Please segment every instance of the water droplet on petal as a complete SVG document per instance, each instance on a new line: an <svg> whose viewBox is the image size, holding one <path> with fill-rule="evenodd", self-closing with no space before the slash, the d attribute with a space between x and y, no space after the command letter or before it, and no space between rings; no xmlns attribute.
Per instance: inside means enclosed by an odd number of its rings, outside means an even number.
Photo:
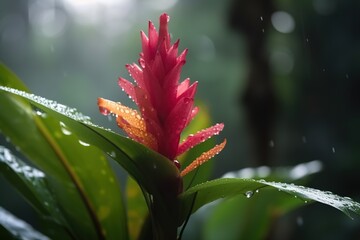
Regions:
<svg viewBox="0 0 360 240"><path fill-rule="evenodd" d="M99 107L99 109L100 113L106 116L111 113L110 112L108 109L107 109L103 107Z"/></svg>
<svg viewBox="0 0 360 240"><path fill-rule="evenodd" d="M254 192L252 191L247 191L247 193L246 191L244 195L247 197L245 198L251 198L253 196Z"/></svg>
<svg viewBox="0 0 360 240"><path fill-rule="evenodd" d="M145 68L145 60L141 58L140 60L139 58L139 63L142 68Z"/></svg>

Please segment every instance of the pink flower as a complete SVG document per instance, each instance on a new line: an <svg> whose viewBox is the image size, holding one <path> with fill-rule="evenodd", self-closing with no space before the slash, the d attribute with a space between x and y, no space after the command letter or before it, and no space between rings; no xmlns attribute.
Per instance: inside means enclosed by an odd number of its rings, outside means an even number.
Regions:
<svg viewBox="0 0 360 240"><path fill-rule="evenodd" d="M123 78L119 78L118 84L138 106L139 111L127 107L119 103L114 102L101 98L98 99L98 103L101 113L106 114L115 114L118 126L124 130L130 138L149 147L165 156L172 161L180 168L176 158L178 156L223 130L224 125L220 123L189 136L180 144L180 136L183 130L197 114L199 108L194 106L194 97L198 83L191 84L189 78L179 83L180 75L182 67L185 63L187 49L178 55L179 40L172 45L170 35L168 31L169 16L165 13L160 16L160 28L158 33L151 21L149 23L148 36L143 32L141 32L142 50L140 54L139 65L134 63L125 65L135 84ZM217 145L197 158L185 169L181 172L181 176L185 175L220 152L226 144L226 139L221 144Z"/></svg>

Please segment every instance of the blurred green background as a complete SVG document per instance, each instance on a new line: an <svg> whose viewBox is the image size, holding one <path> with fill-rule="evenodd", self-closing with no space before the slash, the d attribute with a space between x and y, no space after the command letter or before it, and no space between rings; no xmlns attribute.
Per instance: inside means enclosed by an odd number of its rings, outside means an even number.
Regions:
<svg viewBox="0 0 360 240"><path fill-rule="evenodd" d="M298 1L272 0L136 0L1 0L0 5L0 60L15 72L28 86L36 94L76 108L93 119L95 123L117 130L114 122L99 114L96 103L99 96L133 105L117 85L117 78L121 76L130 79L124 65L138 60L138 54L141 50L139 30L147 30L147 21L152 20L158 27L158 16L165 11L171 16L170 29L174 41L180 37L180 49L189 48L187 64L183 68L182 79L190 77L192 81L199 81L197 97L206 104L215 122L225 122L225 128L221 136L228 139L227 147L216 160L214 177L219 177L227 172L247 167L268 166L291 166L299 163L320 160L324 169L309 180L306 185L360 200L360 66L360 2L355 0L310 0ZM350 219L336 210L319 204L304 207L274 221L272 231L267 239L360 239L360 218ZM31 223L34 214L2 178L0 185L0 205ZM197 227L196 237L201 237L201 222L192 221ZM188 233L185 237L190 239L196 236Z"/></svg>

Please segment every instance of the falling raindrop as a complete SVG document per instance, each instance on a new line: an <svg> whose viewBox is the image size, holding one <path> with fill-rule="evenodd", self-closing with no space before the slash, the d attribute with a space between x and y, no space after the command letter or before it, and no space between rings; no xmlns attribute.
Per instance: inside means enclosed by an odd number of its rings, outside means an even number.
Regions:
<svg viewBox="0 0 360 240"><path fill-rule="evenodd" d="M246 191L244 195L247 197L245 198L251 198L253 196L254 192L252 191L247 191L247 193Z"/></svg>
<svg viewBox="0 0 360 240"><path fill-rule="evenodd" d="M269 145L272 149L275 145L275 144L274 140L270 140Z"/></svg>
<svg viewBox="0 0 360 240"><path fill-rule="evenodd" d="M304 224L303 219L303 218L299 216L298 218L297 216L296 222L298 226L302 226Z"/></svg>
<svg viewBox="0 0 360 240"><path fill-rule="evenodd" d="M335 147L332 147L332 152L335 153L336 152Z"/></svg>
<svg viewBox="0 0 360 240"><path fill-rule="evenodd" d="M302 141L303 143L307 143L307 140L305 136L302 136Z"/></svg>
<svg viewBox="0 0 360 240"><path fill-rule="evenodd" d="M261 16L260 15L260 20L263 21L263 17Z"/></svg>

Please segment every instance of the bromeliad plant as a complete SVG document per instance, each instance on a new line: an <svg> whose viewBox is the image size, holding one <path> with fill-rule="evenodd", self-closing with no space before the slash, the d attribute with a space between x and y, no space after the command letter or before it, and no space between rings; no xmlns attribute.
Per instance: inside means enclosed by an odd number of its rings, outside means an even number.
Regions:
<svg viewBox="0 0 360 240"><path fill-rule="evenodd" d="M105 115L115 115L117 124L130 137L127 138L92 123L89 118L73 109L30 93L21 81L4 66L0 64L0 105L3 110L0 114L0 128L3 135L16 146L32 163L28 163L21 160L5 147L0 147L0 172L40 214L44 227L41 232L15 218L4 209L0 208L0 235L13 239L180 239L190 216L203 206L218 199L237 196L250 198L263 188L276 189L297 197L296 206L312 201L317 201L334 207L350 215L351 211L360 214L360 204L349 199L318 190L295 185L256 179L234 178L223 178L207 181L212 162L207 162L224 148L226 140L212 148L208 146L211 137L220 133L225 125L221 123L189 135L183 136L184 131L192 128L191 122L207 119L206 114L194 106L194 98L198 82L191 84L189 78L179 83L181 69L185 62L187 49L178 55L179 41L172 44L168 28L169 16L163 13L160 17L159 32L150 21L148 36L141 31L142 50L138 64L125 65L135 83L122 78L118 80L119 85L138 106L138 110L129 108L119 103L99 98L98 105L101 113ZM130 175L126 190L122 191L113 171L108 163L112 158Z"/></svg>

